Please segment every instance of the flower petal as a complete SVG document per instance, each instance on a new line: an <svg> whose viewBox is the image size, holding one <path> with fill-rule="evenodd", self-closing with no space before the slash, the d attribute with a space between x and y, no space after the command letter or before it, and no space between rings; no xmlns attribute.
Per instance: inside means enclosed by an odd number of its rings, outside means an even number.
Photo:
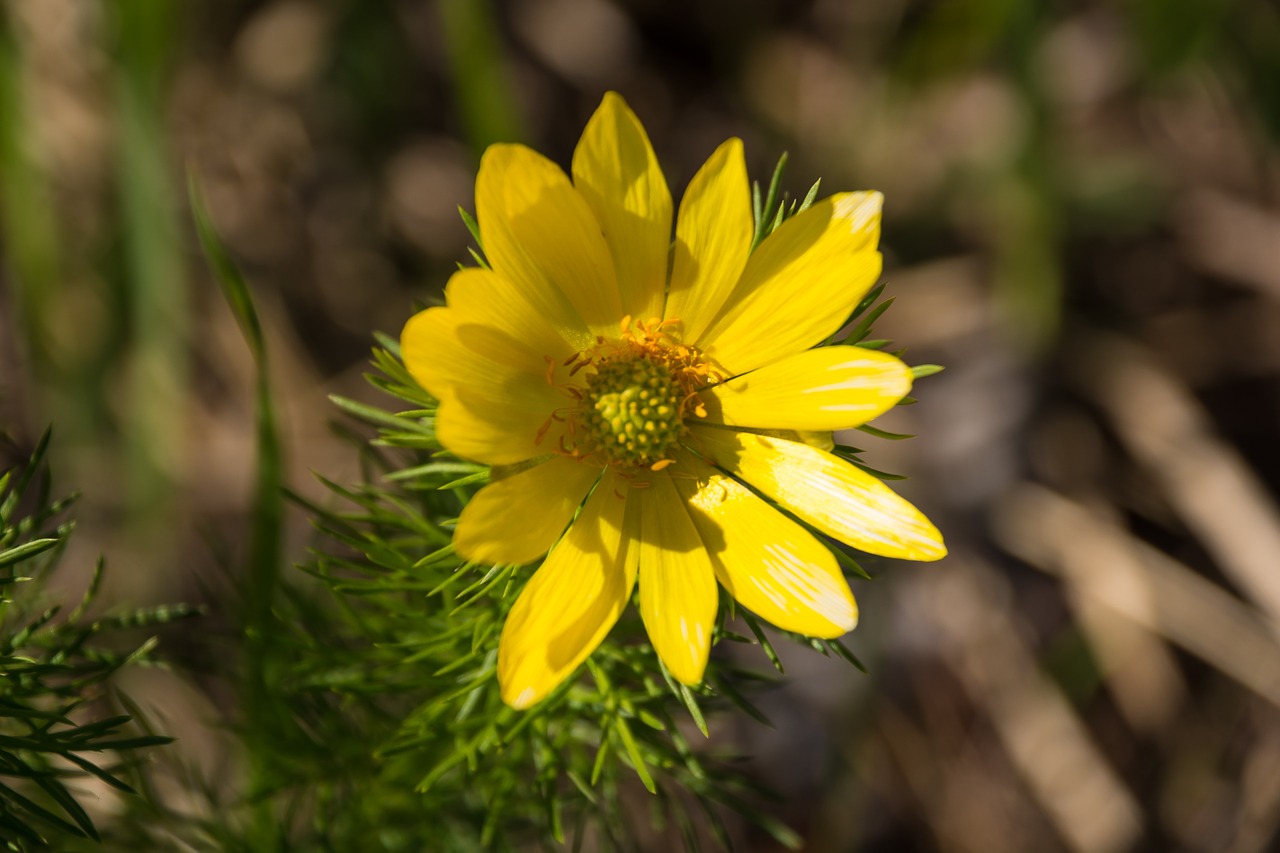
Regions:
<svg viewBox="0 0 1280 853"><path fill-rule="evenodd" d="M718 597L714 568L681 497L669 476L653 477L651 489L636 492L641 508L641 536L639 546L640 612L650 640L662 661L678 681L691 685L701 681L709 655L713 623L716 616Z"/></svg>
<svg viewBox="0 0 1280 853"><path fill-rule="evenodd" d="M542 442L537 441L540 431L552 410L534 405L517 394L504 399L479 394L464 389L441 397L436 416L436 433L440 443L461 458L490 465L513 465L546 454L549 448L557 446L559 434L547 434Z"/></svg>
<svg viewBox="0 0 1280 853"><path fill-rule="evenodd" d="M513 464L547 452L538 446L537 434L552 412L565 404L565 398L539 375L511 363L503 354L523 366L524 358L505 345L503 333L491 327L459 323L466 317L452 308L430 308L409 319L401 336L402 355L407 369L420 384L442 402L437 413L437 435L442 444L461 457L491 464ZM488 339L488 345L476 349L476 340L464 342L458 332L465 326L477 337ZM557 437L548 436L552 448Z"/></svg>
<svg viewBox="0 0 1280 853"><path fill-rule="evenodd" d="M672 218L672 198L645 130L621 96L609 91L584 131L574 153L572 167L574 185L591 208L599 222L611 252L624 313L641 320L662 316Z"/></svg>
<svg viewBox="0 0 1280 853"><path fill-rule="evenodd" d="M627 509L628 500L619 496L617 477L608 473L591 495L581 513L525 587L507 617L499 642L498 675L503 701L517 709L527 708L544 698L577 668L605 637L627 604L636 577L638 520Z"/></svg>
<svg viewBox="0 0 1280 853"><path fill-rule="evenodd" d="M420 312L407 321L401 335L401 354L407 369L422 386L439 399L460 386L469 388L498 384L514 388L520 384L543 385L538 393L554 392L545 381L545 362L531 358L521 344L495 327L471 322L464 313L449 307L433 307Z"/></svg>
<svg viewBox="0 0 1280 853"><path fill-rule="evenodd" d="M591 347L597 334L615 336L623 314L612 259L595 215L561 169L541 155L522 145L499 144L490 146L483 155L476 185L477 216L486 255L494 271L528 293L560 333L578 350Z"/></svg>
<svg viewBox="0 0 1280 853"><path fill-rule="evenodd" d="M689 507L690 516L708 552L719 581L738 603L781 629L821 638L835 638L856 627L857 606L831 552L799 525L764 502L743 485L685 452L677 462L680 471L692 473L692 477L671 478Z"/></svg>
<svg viewBox="0 0 1280 853"><path fill-rule="evenodd" d="M715 151L691 181L681 202L676 231L676 240L671 281L664 318L680 319L683 341L696 345L707 328L725 305L746 266L754 231L747 175L741 140L730 138Z"/></svg>
<svg viewBox="0 0 1280 853"><path fill-rule="evenodd" d="M706 403L709 420L733 426L812 431L826 431L851 428L866 423L894 406L912 387L911 369L892 355L855 346L829 346L798 353L703 391L701 397Z"/></svg>
<svg viewBox="0 0 1280 853"><path fill-rule="evenodd" d="M693 427L694 441L699 450L709 456L717 465L743 479L818 530L870 554L929 562L947 555L940 533L918 510L876 478L844 460L803 443L762 435L709 427Z"/></svg>
<svg viewBox="0 0 1280 853"><path fill-rule="evenodd" d="M523 290L491 270L479 268L467 268L454 272L445 290L446 299L449 307L460 312L465 321L459 321L458 334L466 342L471 343L467 327L473 325L487 325L507 335L507 348L520 352L531 371L540 372L545 368L545 356L559 362L577 350L547 319L549 309L535 301L539 293ZM482 341L475 341L475 349L481 345Z"/></svg>
<svg viewBox="0 0 1280 853"><path fill-rule="evenodd" d="M560 537L600 474L600 469L558 455L543 463L494 482L479 491L465 506L458 520L453 541L455 549L466 559L492 564L527 563L545 554Z"/></svg>
<svg viewBox="0 0 1280 853"><path fill-rule="evenodd" d="M726 302L726 308L699 339L699 347L732 376L813 347L836 331L880 275L881 257L877 249L882 196L876 192L837 194L818 203L784 223L760 245L750 258L739 283Z"/></svg>

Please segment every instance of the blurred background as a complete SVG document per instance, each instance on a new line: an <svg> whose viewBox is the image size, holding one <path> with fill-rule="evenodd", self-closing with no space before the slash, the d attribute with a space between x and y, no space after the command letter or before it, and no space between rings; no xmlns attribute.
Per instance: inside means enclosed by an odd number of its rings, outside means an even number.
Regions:
<svg viewBox="0 0 1280 853"><path fill-rule="evenodd" d="M246 527L253 472L253 362L195 244L185 195L188 169L201 179L216 226L250 278L266 328L293 489L318 497L312 469L340 482L358 476L354 454L331 432L330 392L384 404L362 378L375 329L396 335L416 303L436 297L470 241L455 208L471 208L477 156L491 141L523 140L567 167L576 138L606 89L621 91L646 125L675 195L723 138L743 137L753 177L766 182L779 153L790 152L786 190L876 188L886 193L883 245L893 307L877 325L915 363L945 363L883 426L920 437L870 448L870 463L911 477L896 485L942 527L953 553L939 565L865 563L880 579L855 584L864 620L849 642L870 674L796 648L784 656L790 681L762 701L774 727L732 717L713 721L712 748L745 750L754 774L781 794L776 809L816 851L1264 851L1280 849L1280 17L1266 0L1120 0L1041 4L1009 0L187 0L2 0L0 39L0 426L11 435L2 455L17 458L51 422L59 488L83 490L75 567L107 553L111 596L139 604L186 599L227 607L218 593ZM197 676L146 670L128 686L193 766L222 767L226 696ZM171 656L199 663L218 653L191 630L164 639ZM742 850L774 850L773 842L740 827Z"/></svg>

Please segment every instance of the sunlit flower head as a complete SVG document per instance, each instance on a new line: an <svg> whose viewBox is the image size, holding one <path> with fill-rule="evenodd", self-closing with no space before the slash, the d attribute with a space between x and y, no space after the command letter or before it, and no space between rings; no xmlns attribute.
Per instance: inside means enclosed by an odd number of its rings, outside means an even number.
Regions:
<svg viewBox="0 0 1280 853"><path fill-rule="evenodd" d="M754 224L742 143L732 138L717 149L691 180L674 220L671 196L644 129L620 96L610 93L592 117L573 155L572 176L524 145L494 145L483 155L476 186L477 220L489 267L456 272L445 290L447 305L411 317L402 335L402 355L411 374L440 401L435 428L442 444L460 457L494 465L493 479L462 511L454 537L455 549L468 560L520 565L546 557L512 607L500 639L498 673L504 700L518 709L537 703L576 669L613 627L638 585L640 613L652 644L672 676L689 685L701 681L708 657L721 587L743 607L784 630L821 638L835 638L856 626L857 606L835 558L807 527L872 554L916 560L937 560L946 552L935 526L877 479L830 452L832 431L861 425L895 405L910 389L913 374L900 360L878 351L850 346L815 347L836 332L880 275L878 192L834 194L788 220L752 251Z"/></svg>

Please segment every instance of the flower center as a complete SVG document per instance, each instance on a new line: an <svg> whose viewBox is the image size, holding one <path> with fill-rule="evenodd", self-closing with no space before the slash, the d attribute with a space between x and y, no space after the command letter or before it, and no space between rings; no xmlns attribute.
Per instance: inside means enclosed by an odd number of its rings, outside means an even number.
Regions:
<svg viewBox="0 0 1280 853"><path fill-rule="evenodd" d="M559 362L547 356L546 381L572 398L575 404L553 412L538 432L534 442L540 445L557 422L564 426L551 452L586 462L659 471L675 463L675 449L683 433L685 416L706 417L707 411L698 397L699 390L723 380L723 376L705 361L697 347L681 343L675 331L680 321L655 319L636 322L629 316L622 319L617 339L596 338L596 345ZM557 369L568 368L568 381L557 381Z"/></svg>
<svg viewBox="0 0 1280 853"><path fill-rule="evenodd" d="M638 353L622 353L615 357L603 359L589 378L581 404L584 424L596 448L613 463L640 466L650 466L667 457L682 432L682 402L686 394L668 367Z"/></svg>

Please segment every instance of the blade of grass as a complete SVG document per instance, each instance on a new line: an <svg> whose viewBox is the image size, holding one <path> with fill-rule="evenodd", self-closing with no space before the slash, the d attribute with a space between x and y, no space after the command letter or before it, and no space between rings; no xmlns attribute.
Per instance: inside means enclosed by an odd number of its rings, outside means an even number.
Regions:
<svg viewBox="0 0 1280 853"><path fill-rule="evenodd" d="M477 155L492 143L517 141L521 136L515 101L503 57L503 52L492 4L489 0L442 0L437 5L451 69L451 82L470 146Z"/></svg>
<svg viewBox="0 0 1280 853"><path fill-rule="evenodd" d="M178 456L182 432L173 428L173 410L188 385L186 374L189 309L181 254L167 176L168 162L162 125L162 103L175 14L172 4L112 4L119 36L116 81L117 125L120 137L116 147L122 236L126 263L122 286L130 317L129 400L124 461L131 524L152 535L167 536L172 529L171 484L161 460Z"/></svg>
<svg viewBox="0 0 1280 853"><path fill-rule="evenodd" d="M277 631L273 607L279 591L284 503L282 451L270 386L265 340L248 286L214 229L196 175L189 175L189 197L199 239L211 269L235 315L256 364L257 446L258 450L247 571L244 586L244 613L245 657L243 699L245 703L247 754L258 763L253 769L253 790L270 790L274 775L262 759L277 750L261 742L281 736L288 719L276 700L281 673L273 663L273 639ZM256 805L256 825L263 841L274 841L280 832L265 798Z"/></svg>

